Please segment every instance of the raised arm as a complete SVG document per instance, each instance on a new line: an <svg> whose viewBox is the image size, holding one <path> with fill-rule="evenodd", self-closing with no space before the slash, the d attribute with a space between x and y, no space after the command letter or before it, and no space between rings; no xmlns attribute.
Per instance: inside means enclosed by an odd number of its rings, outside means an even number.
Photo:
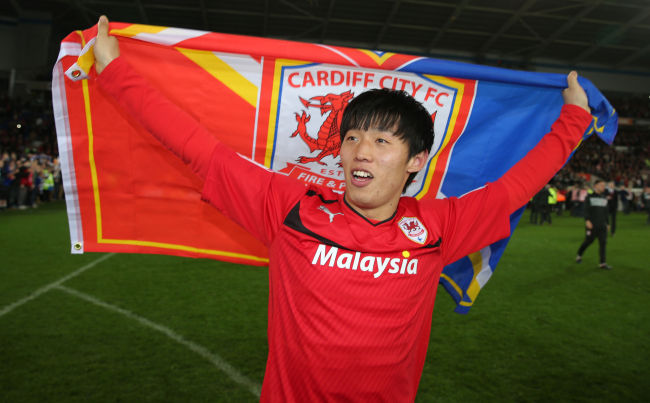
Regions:
<svg viewBox="0 0 650 403"><path fill-rule="evenodd" d="M529 153L498 180L459 198L447 198L448 207L439 211L446 215L439 220L447 224L443 232L443 259L446 264L454 261L508 236L510 232L510 214L522 206L546 184L564 164L575 147L592 120L584 91L577 82L577 73L571 72L568 77L568 87L563 93L565 103L559 117L552 126L551 130Z"/></svg>
<svg viewBox="0 0 650 403"><path fill-rule="evenodd" d="M208 202L263 242L268 245L281 225L288 211L304 193L306 188L303 183L284 175L272 172L236 153L220 142L189 114L169 100L142 77L119 54L119 47L115 38L108 35L108 20L103 16L99 19L97 40L94 48L98 84L102 90L114 98L119 105L163 144L190 166L195 173L204 180L202 199Z"/></svg>
<svg viewBox="0 0 650 403"><path fill-rule="evenodd" d="M513 212L522 206L551 179L562 167L581 139L592 119L586 93L578 82L578 74L573 70L567 77L568 86L563 92L564 104L559 118L553 124L550 131L533 149L498 180L507 190L509 197L509 212Z"/></svg>
<svg viewBox="0 0 650 403"><path fill-rule="evenodd" d="M119 45L116 38L109 35L109 27L108 20L105 16L101 16L98 23L98 35L94 46L95 68L98 74L97 81L102 90L112 97L121 105L164 145L185 162L200 177L205 180L207 176L210 160L218 141L197 122L194 118L170 101L131 68L127 62L120 57Z"/></svg>

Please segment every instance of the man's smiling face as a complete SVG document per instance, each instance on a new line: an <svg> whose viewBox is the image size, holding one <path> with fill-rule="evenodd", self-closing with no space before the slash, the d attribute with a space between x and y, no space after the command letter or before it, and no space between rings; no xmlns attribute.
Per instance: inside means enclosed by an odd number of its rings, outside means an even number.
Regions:
<svg viewBox="0 0 650 403"><path fill-rule="evenodd" d="M370 219L381 221L390 217L395 211L407 179L410 173L419 171L424 165L428 155L426 151L409 158L409 147L403 140L390 131L380 130L371 128L367 130L354 129L348 130L343 139L340 154L345 176L346 186L345 200L358 212Z"/></svg>

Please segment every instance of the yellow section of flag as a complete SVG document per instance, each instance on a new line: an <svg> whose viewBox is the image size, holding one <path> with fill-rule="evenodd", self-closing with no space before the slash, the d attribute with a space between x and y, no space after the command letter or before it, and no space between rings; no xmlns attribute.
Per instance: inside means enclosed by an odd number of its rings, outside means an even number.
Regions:
<svg viewBox="0 0 650 403"><path fill-rule="evenodd" d="M217 56L214 52L180 48L175 48L181 53L211 74L215 78L220 81L252 106L257 107L258 87L247 79L241 74Z"/></svg>
<svg viewBox="0 0 650 403"><path fill-rule="evenodd" d="M154 26L148 25L136 24L132 24L125 28L119 29L113 29L109 32L113 35L116 35L126 37L133 37L141 33L154 34L158 33L168 28L166 27Z"/></svg>
<svg viewBox="0 0 650 403"><path fill-rule="evenodd" d="M380 56L375 53L375 52L368 50L363 49L359 49L360 51L368 56L380 66L384 63L396 53L387 52L383 54Z"/></svg>

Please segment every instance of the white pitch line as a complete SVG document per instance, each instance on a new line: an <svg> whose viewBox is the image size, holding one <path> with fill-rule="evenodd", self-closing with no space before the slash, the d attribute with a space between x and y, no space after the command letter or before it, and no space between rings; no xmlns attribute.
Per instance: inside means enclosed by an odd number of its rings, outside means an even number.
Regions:
<svg viewBox="0 0 650 403"><path fill-rule="evenodd" d="M210 362L216 367L226 374L231 380L247 388L249 392L259 398L261 393L261 386L251 380L240 372L218 355L209 351L208 349L192 341L188 340L168 327L158 324L125 309L104 302L94 297L59 284L56 288L93 304L104 308L110 311L118 313L136 321L142 325L157 331L165 335L171 339L193 351Z"/></svg>
<svg viewBox="0 0 650 403"><path fill-rule="evenodd" d="M52 283L38 289L28 296L23 298L4 307L0 311L0 318L16 308L34 299L67 281L75 277L105 260L115 255L115 253L109 253L91 262L84 266Z"/></svg>

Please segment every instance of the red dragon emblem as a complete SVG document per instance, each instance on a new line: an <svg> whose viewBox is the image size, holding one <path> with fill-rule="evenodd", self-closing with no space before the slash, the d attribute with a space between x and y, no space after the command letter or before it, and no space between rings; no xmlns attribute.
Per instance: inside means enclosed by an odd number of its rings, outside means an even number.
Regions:
<svg viewBox="0 0 650 403"><path fill-rule="evenodd" d="M419 244L424 244L427 238L428 234L427 230L417 217L403 217L398 224L402 230L404 234L411 240Z"/></svg>
<svg viewBox="0 0 650 403"><path fill-rule="evenodd" d="M402 223L402 227L407 231L410 233L416 231L418 231L420 228L419 223L416 221L410 221Z"/></svg>
<svg viewBox="0 0 650 403"><path fill-rule="evenodd" d="M294 137L299 134L301 138L307 145L312 153L317 150L321 152L314 157L305 156L301 156L296 160L302 164L310 162L317 162L322 165L328 165L321 161L325 156L330 155L335 158L339 155L341 142L340 135L340 124L343 112L345 108L354 95L349 89L348 91L338 94L328 94L324 96L316 96L306 100L300 97L302 104L307 108L312 107L319 108L322 116L329 112L325 120L319 129L316 139L308 134L306 125L311 117L303 110L301 114L295 113L297 123L297 127L290 137Z"/></svg>

